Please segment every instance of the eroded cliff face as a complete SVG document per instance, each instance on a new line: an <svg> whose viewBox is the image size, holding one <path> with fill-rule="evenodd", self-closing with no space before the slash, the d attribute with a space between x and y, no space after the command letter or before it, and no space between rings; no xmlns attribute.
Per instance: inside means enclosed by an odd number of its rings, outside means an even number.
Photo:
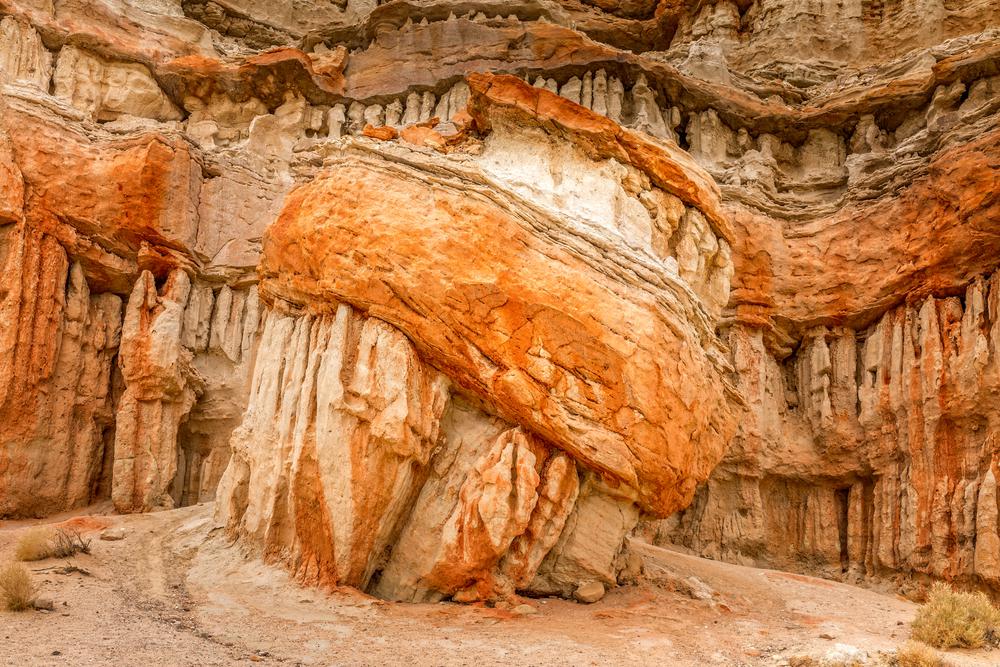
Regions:
<svg viewBox="0 0 1000 667"><path fill-rule="evenodd" d="M245 543L289 561L306 580L354 585L397 600L478 599L524 591L570 594L585 584L615 585L623 562L622 542L642 512L665 517L686 505L721 457L735 426L728 363L712 324L727 297L731 268L718 218L717 194L695 163L518 78L479 75L469 77L470 128L446 156L394 142L343 142L313 180L292 192L265 239L259 286L268 311L247 417L233 439L237 452L222 489L227 527ZM676 248L693 235L707 250L694 245L690 284L679 273ZM523 150L536 150L536 160L523 164ZM561 179L556 195L544 179Z"/></svg>
<svg viewBox="0 0 1000 667"><path fill-rule="evenodd" d="M250 0L112 0L48 3L7 0L0 13L0 516L45 515L109 498L120 512L141 512L216 499L219 522L248 551L288 565L304 582L352 586L399 601L501 598L519 592L563 595L631 579L639 566L623 545L634 530L714 556L859 577L926 575L993 587L1000 576L994 421L1000 194L1000 14L990 1L778 2L343 0L287 3Z"/></svg>

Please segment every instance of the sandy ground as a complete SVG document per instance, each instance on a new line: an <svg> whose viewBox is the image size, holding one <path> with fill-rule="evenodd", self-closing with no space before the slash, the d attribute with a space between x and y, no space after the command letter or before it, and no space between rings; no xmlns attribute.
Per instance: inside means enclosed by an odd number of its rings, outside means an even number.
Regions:
<svg viewBox="0 0 1000 667"><path fill-rule="evenodd" d="M274 665L641 665L786 665L790 656L830 656L858 649L870 652L891 650L905 641L916 606L902 598L814 578L715 562L636 543L646 562L646 582L614 590L595 605L583 605L556 599L526 601L539 611L526 616L480 606L388 603L349 591L328 594L299 587L280 569L244 559L212 526L210 504L154 514L123 517L94 514L69 519L70 524L93 531L92 554L29 564L43 596L55 602L53 612L0 613L0 665L135 665L147 667L255 664ZM31 526L27 521L0 524L0 561L10 559L18 536ZM1000 665L1000 650L948 654L953 665ZM126 538L112 542L95 539L104 526L123 526ZM62 573L67 563L87 571Z"/></svg>

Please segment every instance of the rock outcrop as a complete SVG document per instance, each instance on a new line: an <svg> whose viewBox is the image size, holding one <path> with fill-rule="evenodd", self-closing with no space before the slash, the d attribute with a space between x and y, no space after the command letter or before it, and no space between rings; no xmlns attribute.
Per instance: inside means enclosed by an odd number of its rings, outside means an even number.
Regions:
<svg viewBox="0 0 1000 667"><path fill-rule="evenodd" d="M706 294L727 295L730 263L721 261L716 194L695 163L672 158L654 144L518 78L470 78L470 102L476 131L446 156L397 145L346 144L312 181L292 192L265 240L260 287L267 313L248 411L233 440L236 454L222 490L223 516L234 535L265 554L286 559L306 580L362 587L396 600L477 599L522 591L570 593L593 581L614 586L624 540L642 511L663 517L689 504L697 482L707 479L735 428L726 361L704 302L680 274L676 253L691 252L689 280ZM538 179L547 174L563 179L558 199ZM539 148L535 161L516 160L529 142ZM579 474L592 478L581 497ZM668 190L705 207L705 214ZM543 129L558 121L560 133Z"/></svg>
<svg viewBox="0 0 1000 667"><path fill-rule="evenodd" d="M95 495L108 492L109 449L113 447L114 399L112 364L119 344L123 309L121 299L113 294L92 294L79 261L71 263L64 249L51 237L20 226L4 230L3 310L2 351L0 373L3 456L0 460L0 511L4 514L27 514L86 503Z"/></svg>
<svg viewBox="0 0 1000 667"><path fill-rule="evenodd" d="M219 522L246 551L286 565L303 581L323 586L350 585L392 600L503 599L520 592L593 600L638 570L625 539L635 531L715 557L856 578L943 578L995 590L1000 586L995 413L1000 185L1000 11L988 0L655 2L651 0L382 1L134 0L0 4L0 517L42 516L110 498L120 512L140 512L215 500Z"/></svg>
<svg viewBox="0 0 1000 667"><path fill-rule="evenodd" d="M753 416L730 450L730 460L700 492L694 506L678 518L672 537L711 555L741 560L763 553L783 567L810 567L829 575L888 576L900 571L996 586L996 450L991 402L997 391L997 289L994 277L976 279L961 296L929 297L892 309L864 330L819 326L809 331L796 353L779 366L767 352L761 336L734 329L730 336L735 352L745 365L744 395L751 399Z"/></svg>

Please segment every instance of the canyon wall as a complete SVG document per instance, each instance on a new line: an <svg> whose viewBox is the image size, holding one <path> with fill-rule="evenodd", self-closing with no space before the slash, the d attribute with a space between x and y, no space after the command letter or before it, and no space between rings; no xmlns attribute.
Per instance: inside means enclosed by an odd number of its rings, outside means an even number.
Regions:
<svg viewBox="0 0 1000 667"><path fill-rule="evenodd" d="M700 491L693 506L661 528L681 542L715 557L752 562L763 555L775 565L819 571L829 576L890 577L901 571L991 586L997 585L996 500L997 451L994 403L997 391L998 290L995 277L976 279L962 295L940 298L930 297L890 310L866 329L819 326L809 332L796 353L779 365L767 352L760 335L734 329L729 340L745 367L740 373L755 413L735 440L726 461Z"/></svg>
<svg viewBox="0 0 1000 667"><path fill-rule="evenodd" d="M352 586L399 601L500 599L516 592L587 597L638 573L625 539L634 532L713 557L861 579L938 577L989 588L1000 585L1000 534L994 445L1000 198L1000 11L988 0L729 1L261 0L0 0L0 517L43 516L110 499L119 512L142 512L215 500L219 523L246 551L285 564L307 583Z"/></svg>

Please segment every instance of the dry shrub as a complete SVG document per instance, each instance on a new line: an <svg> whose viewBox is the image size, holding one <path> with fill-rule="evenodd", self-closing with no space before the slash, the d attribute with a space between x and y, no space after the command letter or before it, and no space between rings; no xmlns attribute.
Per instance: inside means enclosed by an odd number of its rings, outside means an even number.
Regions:
<svg viewBox="0 0 1000 667"><path fill-rule="evenodd" d="M18 560L25 561L35 561L53 557L60 558L66 558L81 553L90 554L90 540L84 540L80 532L74 529L64 529L53 530L49 528L39 527L31 530L24 534L18 542L15 553Z"/></svg>
<svg viewBox="0 0 1000 667"><path fill-rule="evenodd" d="M804 656L793 656L788 659L789 667L882 667L883 663L878 660L872 661L868 661L860 659L850 658L843 659L839 658L818 658L802 655Z"/></svg>
<svg viewBox="0 0 1000 667"><path fill-rule="evenodd" d="M55 534L52 544L52 556L60 558L65 558L73 556L79 553L90 554L90 540L84 540L80 532L74 529L59 529Z"/></svg>
<svg viewBox="0 0 1000 667"><path fill-rule="evenodd" d="M912 625L912 635L914 639L938 648L952 648L956 647L977 648L989 643L995 644L1000 633L1000 610L993 606L984 594L953 591L950 586L940 582L934 584L926 602L920 609Z"/></svg>
<svg viewBox="0 0 1000 667"><path fill-rule="evenodd" d="M792 656L788 659L789 667L818 667L818 661L814 658L810 656Z"/></svg>
<svg viewBox="0 0 1000 667"><path fill-rule="evenodd" d="M911 641L901 648L894 652L881 652L861 658L818 658L807 656L796 656L789 658L788 667L954 667L946 661L933 649L923 644Z"/></svg>
<svg viewBox="0 0 1000 667"><path fill-rule="evenodd" d="M26 567L19 563L11 563L0 568L0 597L5 608L10 611L21 611L30 609L34 606L36 590Z"/></svg>
<svg viewBox="0 0 1000 667"><path fill-rule="evenodd" d="M895 657L895 661L896 667L948 667L948 663L935 651L927 645L911 641L898 650Z"/></svg>
<svg viewBox="0 0 1000 667"><path fill-rule="evenodd" d="M21 561L36 561L51 557L52 553L52 544L55 532L50 529L43 527L37 527L26 532L18 541L15 550L15 557Z"/></svg>

